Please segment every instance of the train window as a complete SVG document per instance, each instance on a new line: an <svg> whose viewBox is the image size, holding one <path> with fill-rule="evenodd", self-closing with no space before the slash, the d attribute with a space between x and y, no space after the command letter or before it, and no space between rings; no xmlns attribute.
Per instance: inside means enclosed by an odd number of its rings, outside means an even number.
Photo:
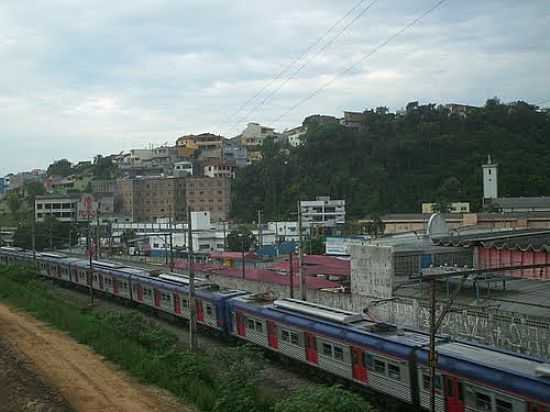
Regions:
<svg viewBox="0 0 550 412"><path fill-rule="evenodd" d="M381 374L385 374L386 372L386 363L380 360L376 359L374 361L374 371Z"/></svg>
<svg viewBox="0 0 550 412"><path fill-rule="evenodd" d="M397 380L401 380L400 367L396 365L389 363L388 364L388 376L393 379Z"/></svg>
<svg viewBox="0 0 550 412"><path fill-rule="evenodd" d="M344 359L344 353L343 348L336 346L334 346L334 357L336 360L340 360L343 361Z"/></svg>
<svg viewBox="0 0 550 412"><path fill-rule="evenodd" d="M255 324L254 325L254 320L248 319L248 329L254 330Z"/></svg>
<svg viewBox="0 0 550 412"><path fill-rule="evenodd" d="M299 341L298 334L294 332L291 332L290 335L291 339L291 343L295 345L299 346Z"/></svg>
<svg viewBox="0 0 550 412"><path fill-rule="evenodd" d="M207 315L211 316L213 313L212 307L210 305L206 305L206 311Z"/></svg>
<svg viewBox="0 0 550 412"><path fill-rule="evenodd" d="M260 332L261 334L263 331L263 324L261 322L257 321L255 323L256 331Z"/></svg>
<svg viewBox="0 0 550 412"><path fill-rule="evenodd" d="M481 411L491 411L492 409L492 402L491 397L487 395L482 393L476 392L476 408Z"/></svg>
<svg viewBox="0 0 550 412"><path fill-rule="evenodd" d="M332 351L332 345L325 343L323 343L322 346L322 351L323 355L331 357L333 356Z"/></svg>
<svg viewBox="0 0 550 412"><path fill-rule="evenodd" d="M423 377L423 388L426 392L431 390L431 378L430 374L424 372ZM442 380L440 375L436 375L435 380L435 387L436 391L440 391L442 387Z"/></svg>
<svg viewBox="0 0 550 412"><path fill-rule="evenodd" d="M511 412L513 411L513 407L512 403L496 398L496 412Z"/></svg>
<svg viewBox="0 0 550 412"><path fill-rule="evenodd" d="M290 335L288 331L283 329L282 331L281 329L281 339L286 342L288 342L290 339Z"/></svg>
<svg viewBox="0 0 550 412"><path fill-rule="evenodd" d="M372 354L366 353L365 353L364 358L364 362L368 370L374 370L374 357Z"/></svg>

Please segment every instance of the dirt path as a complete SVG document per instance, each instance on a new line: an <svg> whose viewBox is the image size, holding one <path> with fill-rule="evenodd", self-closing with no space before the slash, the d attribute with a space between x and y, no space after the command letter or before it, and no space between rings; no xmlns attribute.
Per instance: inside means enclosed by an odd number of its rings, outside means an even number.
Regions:
<svg viewBox="0 0 550 412"><path fill-rule="evenodd" d="M59 392L76 411L83 412L159 412L164 411L191 412L192 409L181 406L175 398L162 390L139 384L104 361L87 347L77 343L70 337L48 327L25 313L19 312L5 305L0 304L0 335L28 359L37 373L43 377L45 381L55 387Z"/></svg>

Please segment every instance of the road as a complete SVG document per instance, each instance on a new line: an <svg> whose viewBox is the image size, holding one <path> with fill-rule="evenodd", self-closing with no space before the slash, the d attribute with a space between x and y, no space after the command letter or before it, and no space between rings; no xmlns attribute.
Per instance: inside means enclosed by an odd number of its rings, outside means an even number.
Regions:
<svg viewBox="0 0 550 412"><path fill-rule="evenodd" d="M160 389L140 384L107 362L87 347L78 343L66 335L49 327L27 314L15 310L0 303L0 336L13 348L25 358L39 376L59 393L74 410L81 412L159 412L163 411L190 412L194 410L183 406L171 395Z"/></svg>

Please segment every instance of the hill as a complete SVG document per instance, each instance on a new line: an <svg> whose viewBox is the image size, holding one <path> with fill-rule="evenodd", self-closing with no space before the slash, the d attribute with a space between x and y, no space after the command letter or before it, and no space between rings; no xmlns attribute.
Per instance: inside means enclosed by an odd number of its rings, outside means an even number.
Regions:
<svg viewBox="0 0 550 412"><path fill-rule="evenodd" d="M469 110L466 116L451 114L445 107L432 104L413 107L403 115L390 114L383 108L366 111L365 130L359 131L335 124L323 125L313 122L309 124L303 145L297 148L283 147L268 141L263 147L263 159L241 170L237 176L233 189L233 217L240 221L253 221L258 208L263 210L266 219L286 219L295 210L297 199L312 199L319 195L326 195L347 201L348 218L358 218L392 212L419 212L422 201L471 201L474 211L480 208L482 194L481 165L490 153L499 164L499 196L538 196L550 193L550 113L524 102L502 104L495 98L487 101L485 107Z"/></svg>

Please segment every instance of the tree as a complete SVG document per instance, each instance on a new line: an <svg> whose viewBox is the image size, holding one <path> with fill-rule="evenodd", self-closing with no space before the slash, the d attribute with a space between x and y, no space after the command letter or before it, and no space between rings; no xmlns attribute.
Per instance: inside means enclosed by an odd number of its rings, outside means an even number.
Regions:
<svg viewBox="0 0 550 412"><path fill-rule="evenodd" d="M227 236L227 246L230 251L243 251L248 252L251 248L255 241L255 237L248 229L242 228L238 231L231 231Z"/></svg>
<svg viewBox="0 0 550 412"><path fill-rule="evenodd" d="M66 159L62 159L53 162L47 169L47 176L58 176L65 177L71 175L73 171L71 162Z"/></svg>
<svg viewBox="0 0 550 412"><path fill-rule="evenodd" d="M344 389L340 386L321 386L316 388L308 387L297 391L289 397L279 402L275 405L274 412L368 412L374 409L358 395Z"/></svg>
<svg viewBox="0 0 550 412"><path fill-rule="evenodd" d="M111 179L115 177L117 169L117 167L112 161L111 157L104 157L101 155L97 155L94 159L93 170L93 174L95 179Z"/></svg>
<svg viewBox="0 0 550 412"><path fill-rule="evenodd" d="M18 192L14 191L12 191L8 193L7 198L7 203L11 213L15 216L20 210L23 204L23 201Z"/></svg>
<svg viewBox="0 0 550 412"><path fill-rule="evenodd" d="M31 204L31 206L37 196L43 195L47 192L46 191L43 184L39 182L27 182L24 186L24 192L28 200Z"/></svg>
<svg viewBox="0 0 550 412"><path fill-rule="evenodd" d="M64 248L70 244L75 244L78 236L77 231L73 230L71 223L60 222L54 217L47 216L43 222L38 222L35 224L36 242L36 250ZM14 245L20 247L27 249L32 249L32 221L30 218L19 223L14 236Z"/></svg>

